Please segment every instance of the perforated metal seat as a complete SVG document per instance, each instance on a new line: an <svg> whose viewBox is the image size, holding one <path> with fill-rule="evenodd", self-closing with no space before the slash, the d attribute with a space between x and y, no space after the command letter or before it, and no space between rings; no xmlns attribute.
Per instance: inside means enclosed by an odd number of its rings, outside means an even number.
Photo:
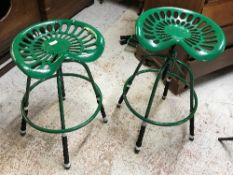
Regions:
<svg viewBox="0 0 233 175"><path fill-rule="evenodd" d="M137 20L136 29L136 33L138 40L142 46L147 50L154 52L163 50L170 47L174 45L179 45L184 48L187 53L192 57L198 60L202 61L206 61L214 59L220 55L224 51L225 45L225 38L224 34L221 29L215 22L208 18L198 13L189 10L171 7L163 7L159 8L153 9L147 11Z"/></svg>
<svg viewBox="0 0 233 175"><path fill-rule="evenodd" d="M64 60L65 59L75 60L81 62L90 62L94 61L99 58L102 53L104 49L104 40L101 34L93 27L85 23L80 21L68 20L55 20L53 21L48 21L36 24L26 29L17 35L15 39L12 44L12 48L11 53L14 60L21 70L25 73L33 78L44 78L52 75L59 67Z"/></svg>

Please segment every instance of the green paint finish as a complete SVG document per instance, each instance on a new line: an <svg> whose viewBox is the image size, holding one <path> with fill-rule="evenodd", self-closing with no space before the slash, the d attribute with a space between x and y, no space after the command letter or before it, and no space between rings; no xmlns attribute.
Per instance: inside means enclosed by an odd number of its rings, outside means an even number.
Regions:
<svg viewBox="0 0 233 175"><path fill-rule="evenodd" d="M161 51L165 49L169 48L174 45L179 45L192 57L198 60L203 61L208 61L216 58L224 51L226 43L224 34L222 30L215 22L199 13L184 9L172 7L163 7L151 9L143 13L138 19L136 23L136 35L141 46L145 48L146 50L154 52Z"/></svg>
<svg viewBox="0 0 233 175"><path fill-rule="evenodd" d="M13 41L11 48L11 52L12 58L16 64L24 73L32 78L43 79L48 77L54 74L61 65L64 60L72 60L82 62L90 62L94 61L100 57L103 52L105 44L104 39L100 32L96 29L90 25L83 22L73 20L66 19L62 20L56 20L48 21L36 24L29 27L24 30L17 35Z"/></svg>

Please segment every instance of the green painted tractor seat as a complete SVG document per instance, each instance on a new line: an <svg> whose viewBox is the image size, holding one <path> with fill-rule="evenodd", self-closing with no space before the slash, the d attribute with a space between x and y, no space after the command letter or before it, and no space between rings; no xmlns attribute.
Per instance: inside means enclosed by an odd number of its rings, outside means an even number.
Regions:
<svg viewBox="0 0 233 175"><path fill-rule="evenodd" d="M72 20L65 19L63 20L56 20L43 22L29 27L24 30L17 35L12 44L11 54L15 62L24 73L33 78L46 78L52 75L60 66L65 59L69 59L74 61L85 62L90 62L94 61L99 58L102 53L104 49L104 40L101 34L93 27L83 22Z"/></svg>
<svg viewBox="0 0 233 175"><path fill-rule="evenodd" d="M195 12L188 10L179 8L169 7L161 7L152 9L145 12L138 18L136 25L136 35L139 42L146 50L153 52L161 51L165 49L169 48L174 45L179 45L192 57L198 60L202 61L206 61L211 60L218 57L224 50L225 46L225 37L223 32L221 28L213 21L207 17Z"/></svg>

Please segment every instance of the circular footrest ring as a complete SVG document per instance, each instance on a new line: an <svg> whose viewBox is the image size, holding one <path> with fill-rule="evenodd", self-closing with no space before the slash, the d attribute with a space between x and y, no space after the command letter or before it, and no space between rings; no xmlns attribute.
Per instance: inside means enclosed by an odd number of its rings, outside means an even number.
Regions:
<svg viewBox="0 0 233 175"><path fill-rule="evenodd" d="M162 126L175 126L180 125L191 119L194 115L197 109L198 103L198 99L195 91L193 89L194 105L193 109L188 116L178 121L172 122L160 122L150 119L150 117L146 118L137 112L131 105L128 100L126 93L127 86L128 86L130 81L132 80L132 76L130 76L127 80L124 86L123 91L123 97L126 104L130 111L137 117L145 122L149 123L153 125ZM189 83L184 79L178 75L177 74L168 72L168 75L172 77L174 77L178 79L183 83L189 87L190 87ZM157 69L151 68L153 69L148 69L139 71L136 75L137 75L149 72L159 72L160 70L161 69Z"/></svg>
<svg viewBox="0 0 233 175"><path fill-rule="evenodd" d="M97 115L100 111L102 106L102 100L103 100L101 91L97 84L95 84L95 87L98 93L99 94L95 94L99 97L97 105L98 103L98 105L94 113L90 116L83 122L75 126L69 128L63 129L51 129L43 127L40 126L32 122L28 117L25 112L23 104L24 104L25 94L24 95L21 104L21 114L22 116L30 126L40 131L48 133L52 133L56 134L63 133L71 132L79 129L85 126L91 122ZM88 77L81 75L73 73L64 73L61 75L66 76L70 76L80 78L90 82L90 80ZM38 85L45 81L56 77L56 74L45 79L37 81L32 86L31 84L30 91L31 91Z"/></svg>

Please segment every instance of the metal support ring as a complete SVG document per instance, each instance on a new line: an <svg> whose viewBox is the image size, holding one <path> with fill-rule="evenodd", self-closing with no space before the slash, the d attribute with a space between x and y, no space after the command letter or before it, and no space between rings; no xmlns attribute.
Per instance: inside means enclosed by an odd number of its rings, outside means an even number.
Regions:
<svg viewBox="0 0 233 175"><path fill-rule="evenodd" d="M26 95L25 93L21 102L21 114L28 124L34 128L40 131L48 133L54 133L54 134L71 132L79 129L85 126L91 122L97 115L101 109L102 105L102 100L103 100L101 91L97 84L95 82L95 85L97 92L96 96L100 97L99 98L98 106L97 107L94 113L90 116L83 122L72 127L64 129L51 129L43 127L40 126L32 122L28 117L25 112L24 106L24 102ZM70 76L80 78L85 80L91 82L91 81L88 77L81 75L73 73L62 73L63 76ZM30 91L31 91L37 86L43 82L45 81L56 77L56 75L54 75L42 80L39 80L32 85L30 87Z"/></svg>
<svg viewBox="0 0 233 175"><path fill-rule="evenodd" d="M193 89L194 106L192 110L190 112L188 116L178 121L172 122L161 122L150 119L150 117L146 118L135 110L131 105L129 102L126 94L127 92L126 90L132 79L132 76L130 76L126 82L124 86L123 93L123 98L127 106L132 113L137 117L147 123L149 123L153 125L164 126L176 126L182 124L191 119L194 115L197 109L198 103L198 99L195 91ZM186 80L180 76L174 73L168 72L168 75L171 77L177 78L178 79L183 83L192 89L194 88L192 87L190 87L190 83ZM160 70L161 69L150 68L152 69L147 69L139 71L138 71L136 75L137 75L149 72L159 72ZM187 65L183 65L181 66L185 66Z"/></svg>

